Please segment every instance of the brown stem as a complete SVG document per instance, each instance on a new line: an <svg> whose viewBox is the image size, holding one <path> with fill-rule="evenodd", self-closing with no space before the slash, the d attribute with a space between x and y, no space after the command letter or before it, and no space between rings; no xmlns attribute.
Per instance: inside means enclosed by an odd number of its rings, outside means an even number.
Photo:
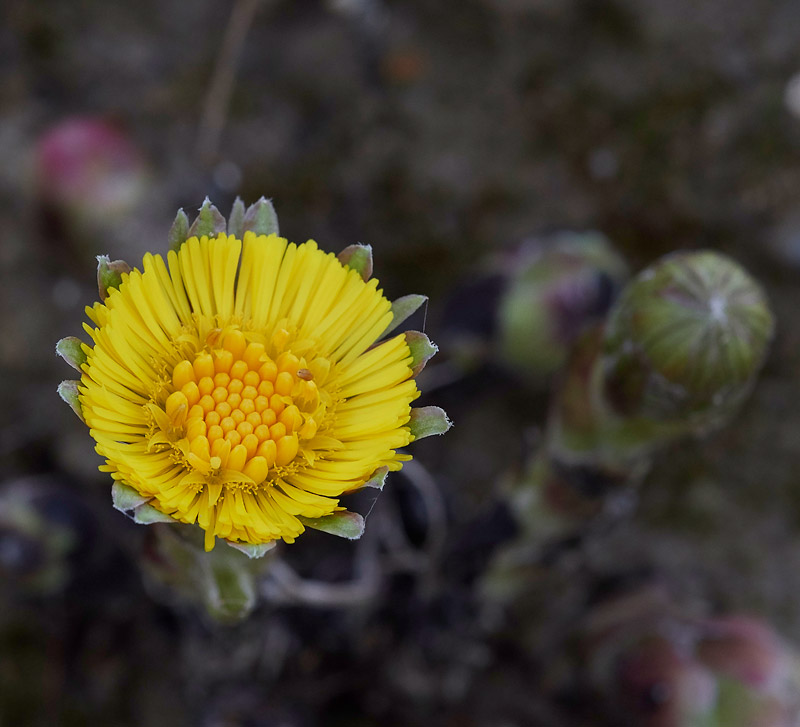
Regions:
<svg viewBox="0 0 800 727"><path fill-rule="evenodd" d="M204 101L201 119L198 131L197 146L198 157L206 164L212 163L218 152L220 139L227 115L238 66L246 37L256 13L263 0L237 0L234 6L227 26L210 85Z"/></svg>

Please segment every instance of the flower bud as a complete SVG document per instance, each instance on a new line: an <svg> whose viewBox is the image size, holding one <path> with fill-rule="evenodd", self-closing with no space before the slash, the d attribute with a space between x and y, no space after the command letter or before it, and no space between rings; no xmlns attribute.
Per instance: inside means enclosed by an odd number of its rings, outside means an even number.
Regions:
<svg viewBox="0 0 800 727"><path fill-rule="evenodd" d="M698 643L697 656L708 666L752 688L767 692L781 691L786 677L791 675L788 669L790 661L787 657L785 648L776 634L764 623L756 619L742 616L729 616L709 621L706 625L703 639Z"/></svg>
<svg viewBox="0 0 800 727"><path fill-rule="evenodd" d="M42 595L52 594L65 586L70 576L70 559L87 538L85 513L79 503L55 485L55 481L43 476L23 478L4 482L0 499L0 577L28 593Z"/></svg>
<svg viewBox="0 0 800 727"><path fill-rule="evenodd" d="M59 340L56 346L56 353L60 356L76 370L80 372L82 365L86 362L87 357L83 347L82 341L76 337L70 336Z"/></svg>
<svg viewBox="0 0 800 727"><path fill-rule="evenodd" d="M268 200L262 196L258 201L250 206L244 214L242 222L242 228L244 232L251 231L258 235L264 235L279 234L279 224L277 215L271 200Z"/></svg>
<svg viewBox="0 0 800 727"><path fill-rule="evenodd" d="M642 417L667 423L684 421L693 429L712 426L725 418L749 391L756 375L762 364L773 332L773 317L762 289L742 267L724 255L711 251L675 253L662 259L638 275L625 289L610 313L605 336L603 367L606 396L618 414L628 417Z"/></svg>
<svg viewBox="0 0 800 727"><path fill-rule="evenodd" d="M616 675L617 697L618 702L636 725L643 727L689 727L699 719L704 718L714 709L717 693L715 680L709 670L696 662L677 644L664 637L653 635L625 650L618 663Z"/></svg>
<svg viewBox="0 0 800 727"><path fill-rule="evenodd" d="M169 249L177 252L180 247L187 238L189 229L188 217L181 208L177 213L174 221L168 233L168 241Z"/></svg>
<svg viewBox="0 0 800 727"><path fill-rule="evenodd" d="M115 289L119 287L122 281L122 275L130 272L131 268L125 261L121 260L111 261L107 255L101 255L97 256L98 263L97 274L98 292L101 300L106 301L110 289Z"/></svg>
<svg viewBox="0 0 800 727"><path fill-rule="evenodd" d="M734 615L699 621L682 611L664 594L646 587L620 595L595 605L587 620L583 637L582 666L589 688L605 700L619 722L644 727L693 727L698 724L721 725L728 727L789 727L797 724L800 716L800 683L797 656L766 623L750 618Z"/></svg>
<svg viewBox="0 0 800 727"><path fill-rule="evenodd" d="M207 196L198 211L198 215L187 231L187 237L191 237L195 236L199 237L204 236L211 237L225 231L227 227L227 223L225 219L216 207L211 202Z"/></svg>
<svg viewBox="0 0 800 727"><path fill-rule="evenodd" d="M371 245L355 244L347 247L336 256L343 264L357 271L365 281L368 281L372 275L373 269L373 262L372 249Z"/></svg>
<svg viewBox="0 0 800 727"><path fill-rule="evenodd" d="M149 527L140 560L145 573L147 585L154 596L167 602L180 601L201 608L214 620L225 623L234 623L247 617L257 605L257 578L269 568L270 557L253 559L234 548L216 548L209 553L204 550L202 537L189 528L166 527L162 524Z"/></svg>
<svg viewBox="0 0 800 727"><path fill-rule="evenodd" d="M552 373L565 363L572 344L587 325L602 318L615 298L628 273L627 265L601 234L591 233L562 233L550 239L523 248L515 260L509 283L500 303L498 313L500 350L505 360L515 368L531 377L541 377Z"/></svg>
<svg viewBox="0 0 800 727"><path fill-rule="evenodd" d="M94 118L75 118L60 122L43 134L37 143L35 154L35 174L37 189L42 201L74 219L96 223L129 213L141 198L145 190L146 170L140 153L126 134L105 120Z"/></svg>

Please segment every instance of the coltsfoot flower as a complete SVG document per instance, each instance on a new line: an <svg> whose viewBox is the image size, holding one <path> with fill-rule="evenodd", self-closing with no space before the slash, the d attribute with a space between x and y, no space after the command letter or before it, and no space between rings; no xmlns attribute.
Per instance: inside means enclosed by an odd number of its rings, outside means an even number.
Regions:
<svg viewBox="0 0 800 727"><path fill-rule="evenodd" d="M86 310L93 325L85 325L94 345L62 340L58 351L82 371L78 385L63 384L61 393L85 420L106 463L100 467L117 481L115 499L124 509L145 508L138 519L197 523L204 531L207 551L219 536L234 545L261 546L279 539L292 543L307 525L357 538L364 521L340 507L339 496L383 479L387 471L398 470L410 456L397 451L422 435L444 431L449 425L442 411L432 407L412 410L411 403L420 395L414 378L436 349L423 334L413 332L385 337L425 298L412 295L390 304L371 275L371 249L355 245L338 256L321 251L314 241L294 245L276 234L258 234L278 228L271 205L263 200L246 212L238 201L226 234L222 217L207 201L193 230L179 214L171 234L173 246L166 259L147 253L141 268L129 271L100 259L101 296L107 297Z"/></svg>

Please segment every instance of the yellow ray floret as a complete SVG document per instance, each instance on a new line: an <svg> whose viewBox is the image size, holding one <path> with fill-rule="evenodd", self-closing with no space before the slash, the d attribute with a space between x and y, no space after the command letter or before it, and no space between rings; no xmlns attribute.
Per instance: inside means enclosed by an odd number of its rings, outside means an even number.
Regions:
<svg viewBox="0 0 800 727"><path fill-rule="evenodd" d="M259 237L248 231L243 241L227 236L191 238L164 261L161 256L146 255L142 271L133 270L103 303L87 309L94 346L89 347L78 392L84 417L112 476L150 499L155 508L178 521L197 524L206 531L206 548L213 547L215 535L239 543L260 544L279 538L291 543L304 529L300 518L319 518L340 509L337 497L362 485L379 466L397 470L408 456L395 453L413 439L408 426L411 402L420 394L412 378L412 357L404 334L375 344L392 320L391 306L373 280L368 282L311 241L298 246L274 235Z"/></svg>

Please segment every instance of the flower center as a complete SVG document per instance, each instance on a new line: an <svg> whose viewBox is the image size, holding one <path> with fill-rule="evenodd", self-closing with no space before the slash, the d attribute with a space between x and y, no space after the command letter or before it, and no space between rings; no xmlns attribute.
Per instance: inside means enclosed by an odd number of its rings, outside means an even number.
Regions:
<svg viewBox="0 0 800 727"><path fill-rule="evenodd" d="M293 353L285 351L272 360L262 343L248 342L240 329L225 333L220 348L198 353L192 360L186 359L176 365L172 374L173 391L166 400L165 408L173 433L171 441L177 440L188 463L196 472L226 481L239 480L256 484L263 482L273 468L284 467L294 461L300 451L301 441L315 437L318 424L314 417L319 398L313 375Z"/></svg>

